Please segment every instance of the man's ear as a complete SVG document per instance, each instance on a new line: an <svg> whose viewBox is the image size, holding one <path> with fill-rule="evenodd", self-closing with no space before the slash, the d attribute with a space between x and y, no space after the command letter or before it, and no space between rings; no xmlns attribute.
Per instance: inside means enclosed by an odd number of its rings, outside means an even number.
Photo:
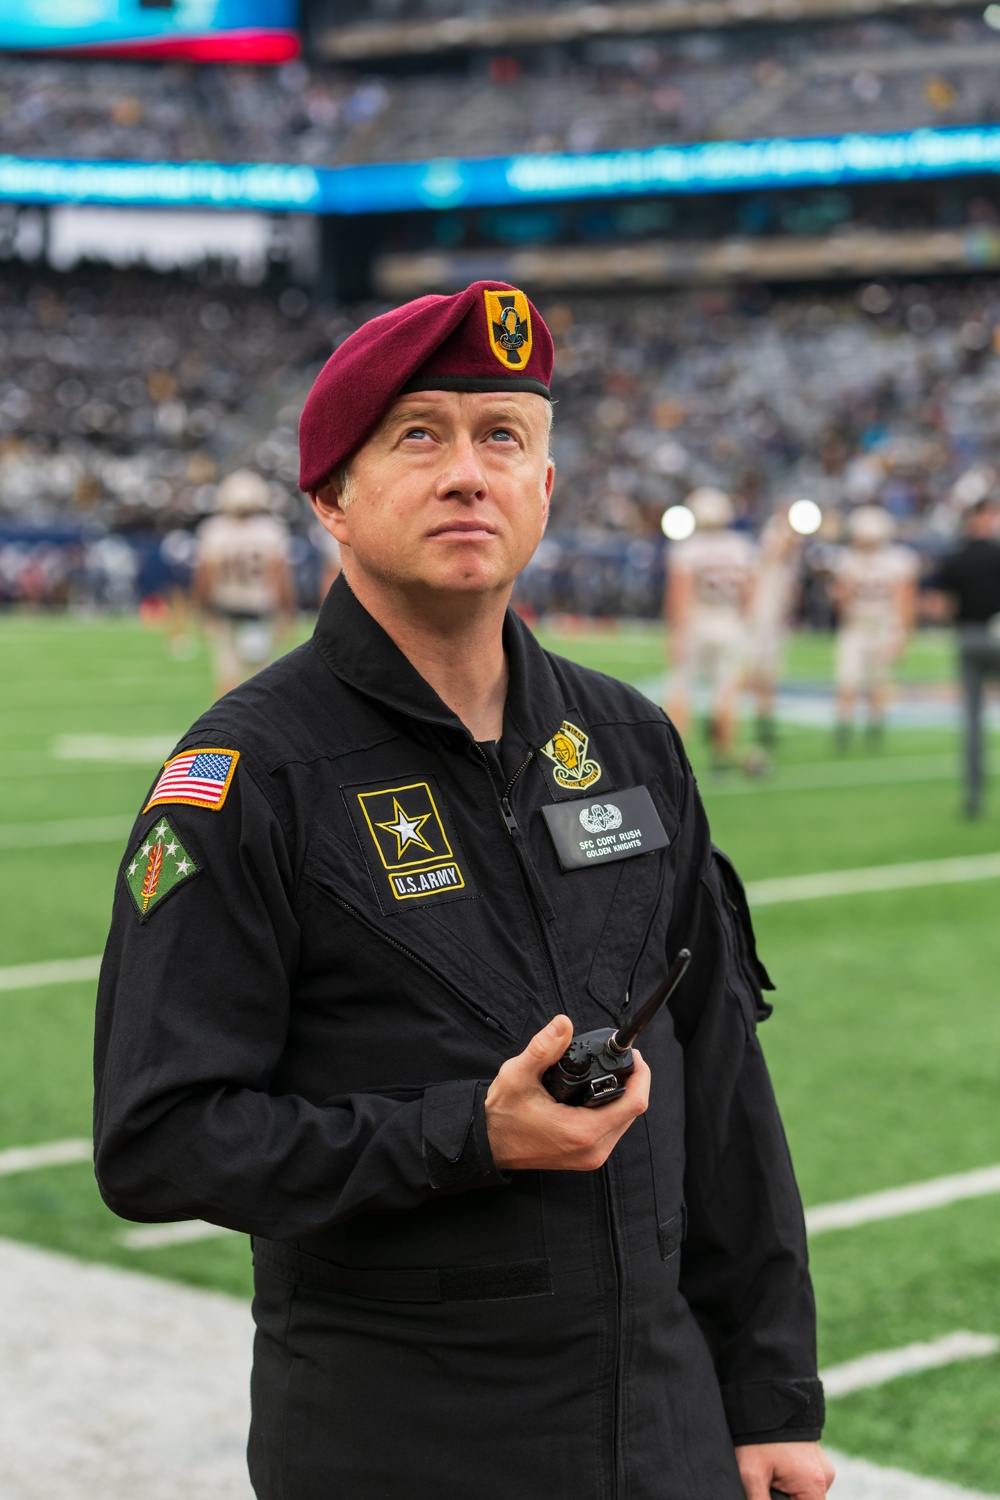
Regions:
<svg viewBox="0 0 1000 1500"><path fill-rule="evenodd" d="M551 499L553 489L555 473L555 463L550 459L547 464L546 472L543 490L543 532L548 523Z"/></svg>
<svg viewBox="0 0 1000 1500"><path fill-rule="evenodd" d="M340 543L347 542L346 517L341 502L340 492L335 481L331 478L313 491L309 491L309 500L320 524Z"/></svg>

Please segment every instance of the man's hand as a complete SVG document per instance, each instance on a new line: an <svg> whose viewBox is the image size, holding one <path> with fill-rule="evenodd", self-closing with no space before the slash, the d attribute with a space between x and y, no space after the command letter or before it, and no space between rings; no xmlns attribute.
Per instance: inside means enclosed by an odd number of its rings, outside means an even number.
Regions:
<svg viewBox="0 0 1000 1500"><path fill-rule="evenodd" d="M494 1161L500 1170L561 1170L592 1171L602 1166L625 1131L648 1106L650 1070L634 1048L635 1070L626 1083L626 1093L605 1106L590 1108L561 1104L554 1100L541 1082L542 1074L564 1054L573 1036L573 1026L567 1015L558 1015L531 1039L522 1053L503 1064L488 1091L485 1103L487 1130Z"/></svg>
<svg viewBox="0 0 1000 1500"><path fill-rule="evenodd" d="M818 1443L811 1441L736 1446L735 1453L747 1500L768 1500L772 1489L788 1496L790 1500L823 1500L835 1477L834 1468Z"/></svg>

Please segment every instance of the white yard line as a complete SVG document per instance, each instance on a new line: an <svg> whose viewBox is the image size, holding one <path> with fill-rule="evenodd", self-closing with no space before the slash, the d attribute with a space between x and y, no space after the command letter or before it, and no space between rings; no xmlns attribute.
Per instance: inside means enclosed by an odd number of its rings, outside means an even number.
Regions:
<svg viewBox="0 0 1000 1500"><path fill-rule="evenodd" d="M2 1500L208 1500L252 1500L244 1454L248 1419L252 1327L248 1308L241 1300L0 1240L0 1450L3 1454ZM838 1472L836 1500L990 1500L969 1490L833 1453Z"/></svg>
<svg viewBox="0 0 1000 1500"><path fill-rule="evenodd" d="M914 1475L905 1471L873 1464L867 1461L828 1450L837 1472L836 1484L831 1493L831 1500L992 1500L981 1492L973 1492L943 1481Z"/></svg>
<svg viewBox="0 0 1000 1500"><path fill-rule="evenodd" d="M816 873L748 882L746 888L748 900L754 907L846 895L986 880L1000 877L1000 853L985 854Z"/></svg>
<svg viewBox="0 0 1000 1500"><path fill-rule="evenodd" d="M810 1236L942 1207L957 1202L1000 1193L1000 1164L962 1173L945 1176L824 1205L806 1210L806 1225Z"/></svg>
<svg viewBox="0 0 1000 1500"><path fill-rule="evenodd" d="M83 1138L52 1142L34 1146L10 1148L0 1151L0 1176L6 1176L50 1166L89 1161L93 1160L93 1145L91 1140Z"/></svg>
<svg viewBox="0 0 1000 1500"><path fill-rule="evenodd" d="M939 1178L808 1209L805 1214L807 1230L811 1238L830 1231L931 1210L957 1202L1000 1193L1000 1165ZM121 1243L134 1250L160 1248L230 1233L227 1229L201 1221L184 1221L174 1224L158 1225L124 1232L119 1237Z"/></svg>
<svg viewBox="0 0 1000 1500"><path fill-rule="evenodd" d="M958 1331L932 1341L915 1343L892 1350L868 1354L820 1371L827 1398L839 1397L887 1383L900 1377L970 1359L993 1356L1000 1350L1000 1339L994 1336Z"/></svg>
<svg viewBox="0 0 1000 1500"><path fill-rule="evenodd" d="M99 817L0 825L0 850L120 842L126 838L135 820L132 814Z"/></svg>
<svg viewBox="0 0 1000 1500"><path fill-rule="evenodd" d="M824 762L781 769L771 775L733 779L702 777L700 784L703 794L710 800L723 796L759 794L765 792L848 789L906 782L915 783L955 779L960 771L955 755L935 755L886 758L839 762Z"/></svg>
<svg viewBox="0 0 1000 1500"><path fill-rule="evenodd" d="M119 1243L125 1247L137 1251L143 1251L185 1244L235 1233L231 1229L198 1220L158 1224L122 1232L116 1237Z"/></svg>
<svg viewBox="0 0 1000 1500"><path fill-rule="evenodd" d="M105 761L115 763L147 763L153 768L168 756L178 737L167 735L126 736L105 734L64 734L56 737L51 748L51 757L58 761Z"/></svg>
<svg viewBox="0 0 1000 1500"><path fill-rule="evenodd" d="M934 1179L809 1209L804 1213L810 1238L831 1231L930 1210L957 1202L1000 1193L1000 1165ZM134 1250L156 1248L229 1233L226 1229L200 1221L184 1221L175 1224L159 1225L124 1232L119 1238L121 1243Z"/></svg>
<svg viewBox="0 0 1000 1500"><path fill-rule="evenodd" d="M828 872L748 882L746 888L749 901L756 907L835 896L967 882L1000 878L1000 852L977 855ZM100 956L0 968L0 991L35 987L98 977ZM121 830L126 820L93 820ZM6 825L24 829L33 825ZM79 826L90 820L79 820Z"/></svg>
<svg viewBox="0 0 1000 1500"><path fill-rule="evenodd" d="M100 972L101 955L81 958L57 960L39 963L18 965L0 968L0 991L12 991L96 979Z"/></svg>
<svg viewBox="0 0 1000 1500"><path fill-rule="evenodd" d="M80 777L97 775L106 777L115 774L115 765L109 761L54 762L43 756L31 756L24 759L20 766L0 765L0 778L5 782L15 779L35 779L44 778L48 781L54 778L69 780ZM150 775L161 763L162 757L156 761L148 761L144 763ZM143 785L139 781L136 791L137 798L142 795Z"/></svg>
<svg viewBox="0 0 1000 1500"><path fill-rule="evenodd" d="M809 1208L804 1213L809 1236L928 1211L956 1203L1000 1193L1000 1164ZM0 1176L47 1166L92 1159L91 1141L80 1138L0 1151ZM134 1250L159 1248L234 1233L230 1230L198 1219L139 1227L121 1233L119 1242Z"/></svg>

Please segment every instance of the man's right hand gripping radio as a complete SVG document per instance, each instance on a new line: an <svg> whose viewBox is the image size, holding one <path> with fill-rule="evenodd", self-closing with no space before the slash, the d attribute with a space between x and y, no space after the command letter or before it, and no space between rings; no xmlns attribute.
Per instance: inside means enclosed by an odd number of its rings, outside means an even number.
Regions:
<svg viewBox="0 0 1000 1500"><path fill-rule="evenodd" d="M575 1035L561 1059L544 1073L542 1080L549 1093L560 1103L591 1108L605 1105L624 1093L627 1080L634 1070L632 1045L642 1030L671 995L683 976L691 958L690 950L682 948L671 966L665 979L633 1017L618 1028L603 1028Z"/></svg>

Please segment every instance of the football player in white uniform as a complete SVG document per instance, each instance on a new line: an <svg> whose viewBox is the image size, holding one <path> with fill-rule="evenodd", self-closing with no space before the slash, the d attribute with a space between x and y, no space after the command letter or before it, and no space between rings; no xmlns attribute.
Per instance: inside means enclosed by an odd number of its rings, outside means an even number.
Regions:
<svg viewBox="0 0 1000 1500"><path fill-rule="evenodd" d="M756 697L757 741L766 749L772 749L776 739L774 716L776 692L783 665L784 646L798 590L799 570L803 539L790 525L787 506L781 506L772 513L761 533L756 571L749 608L746 665L748 686Z"/></svg>
<svg viewBox="0 0 1000 1500"><path fill-rule="evenodd" d="M223 695L269 662L275 653L277 637L291 623L296 604L289 559L289 533L284 522L271 513L269 488L260 476L248 470L235 470L220 483L217 498L218 513L204 522L198 532L193 595L203 611L214 650L217 695Z"/></svg>
<svg viewBox="0 0 1000 1500"><path fill-rule="evenodd" d="M705 487L696 490L686 499L697 526L692 536L671 546L665 612L675 666L667 709L683 736L689 727L694 689L703 678L710 684L710 735L714 760L721 766L732 760L738 729L738 694L742 671L747 608L751 594L756 550L747 536L729 529L734 517L732 502L721 490Z"/></svg>
<svg viewBox="0 0 1000 1500"><path fill-rule="evenodd" d="M877 505L862 505L850 513L847 523L849 544L834 565L832 595L838 610L835 668L837 696L836 744L842 749L848 745L853 727L856 699L862 694L868 704L868 738L877 743L883 732L891 666L903 652L915 619L917 566L914 554L907 548L894 544L895 526L889 513Z"/></svg>

